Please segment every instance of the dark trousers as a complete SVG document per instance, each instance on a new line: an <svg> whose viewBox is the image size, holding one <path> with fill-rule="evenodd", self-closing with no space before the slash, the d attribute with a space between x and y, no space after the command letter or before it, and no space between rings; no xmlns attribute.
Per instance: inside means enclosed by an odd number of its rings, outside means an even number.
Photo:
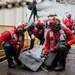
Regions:
<svg viewBox="0 0 75 75"><path fill-rule="evenodd" d="M68 54L71 47L69 46L60 45L58 49L58 60L59 64L63 65L64 67L66 63L66 59L67 55ZM58 63L57 62L57 64L58 64Z"/></svg>
<svg viewBox="0 0 75 75"><path fill-rule="evenodd" d="M4 44L4 46L3 46L5 51L7 60L8 60L8 64L12 64L13 63L13 59L12 56L13 56L15 61L17 62L15 63L20 63L19 58L18 60L19 53L16 53L13 49L13 47L9 44Z"/></svg>
<svg viewBox="0 0 75 75"><path fill-rule="evenodd" d="M30 48L31 50L34 46L35 37L34 39L31 38ZM45 40L44 38L40 39L41 38L37 38L40 40L40 43L42 46Z"/></svg>
<svg viewBox="0 0 75 75"><path fill-rule="evenodd" d="M47 58L45 59L44 64L46 66L49 68L55 67L60 64L60 65L65 66L66 62L66 58L69 51L70 47L67 47L63 45L60 45L58 49L59 50L55 52L51 52L49 53Z"/></svg>
<svg viewBox="0 0 75 75"><path fill-rule="evenodd" d="M35 39L31 39L30 48L31 50L34 46L34 43Z"/></svg>

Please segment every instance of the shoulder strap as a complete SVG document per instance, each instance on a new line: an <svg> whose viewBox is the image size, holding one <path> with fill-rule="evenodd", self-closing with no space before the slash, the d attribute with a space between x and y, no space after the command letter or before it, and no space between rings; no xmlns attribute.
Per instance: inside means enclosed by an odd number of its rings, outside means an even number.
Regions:
<svg viewBox="0 0 75 75"><path fill-rule="evenodd" d="M61 29L60 32L60 41L65 41L66 37L66 36L63 29Z"/></svg>

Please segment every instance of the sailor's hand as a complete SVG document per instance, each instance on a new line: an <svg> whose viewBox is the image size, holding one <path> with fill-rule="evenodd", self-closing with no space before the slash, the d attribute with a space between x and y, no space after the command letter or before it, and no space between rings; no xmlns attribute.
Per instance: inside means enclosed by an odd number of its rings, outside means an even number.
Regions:
<svg viewBox="0 0 75 75"><path fill-rule="evenodd" d="M34 34L32 34L31 37L33 40L35 38Z"/></svg>
<svg viewBox="0 0 75 75"><path fill-rule="evenodd" d="M16 49L18 50L19 49L19 45L16 45Z"/></svg>

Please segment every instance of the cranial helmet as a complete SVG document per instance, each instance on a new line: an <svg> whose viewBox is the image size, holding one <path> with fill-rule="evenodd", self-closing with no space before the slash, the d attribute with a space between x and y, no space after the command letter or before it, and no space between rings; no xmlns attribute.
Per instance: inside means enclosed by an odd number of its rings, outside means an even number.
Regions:
<svg viewBox="0 0 75 75"><path fill-rule="evenodd" d="M48 20L48 24L49 28L50 28L54 31L59 31L60 29L60 20L57 18L53 19L55 20Z"/></svg>
<svg viewBox="0 0 75 75"><path fill-rule="evenodd" d="M69 18L71 17L71 14L69 13L68 12L66 16Z"/></svg>
<svg viewBox="0 0 75 75"><path fill-rule="evenodd" d="M36 27L40 30L42 30L45 25L45 22L42 20L38 20L36 24Z"/></svg>
<svg viewBox="0 0 75 75"><path fill-rule="evenodd" d="M55 24L54 20L48 20L48 26L54 26Z"/></svg>
<svg viewBox="0 0 75 75"><path fill-rule="evenodd" d="M45 25L45 22L42 20L38 20L37 23L38 25L43 26Z"/></svg>
<svg viewBox="0 0 75 75"><path fill-rule="evenodd" d="M24 33L22 32L26 31L27 27L27 22L26 24L23 20L22 22L20 22L16 25L16 29L17 29L19 33Z"/></svg>
<svg viewBox="0 0 75 75"><path fill-rule="evenodd" d="M26 24L23 20L22 22L19 22L16 26L17 29L23 27L25 30L27 26L27 22Z"/></svg>
<svg viewBox="0 0 75 75"><path fill-rule="evenodd" d="M46 17L48 17L48 19L54 19L56 15L57 17L57 14L56 14L50 14Z"/></svg>

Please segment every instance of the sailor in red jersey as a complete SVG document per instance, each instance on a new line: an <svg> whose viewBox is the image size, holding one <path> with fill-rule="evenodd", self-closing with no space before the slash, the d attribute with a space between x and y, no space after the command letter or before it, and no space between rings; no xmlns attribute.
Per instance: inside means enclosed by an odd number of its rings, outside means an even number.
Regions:
<svg viewBox="0 0 75 75"><path fill-rule="evenodd" d="M24 45L24 33L27 27L27 24L23 22L20 22L18 25L3 32L0 36L0 43L3 43L3 47L5 51L8 62L8 67L11 68L15 68L15 64L13 62L12 56L14 56L14 59L19 66L21 64L18 58L20 52Z"/></svg>
<svg viewBox="0 0 75 75"><path fill-rule="evenodd" d="M65 16L68 17L64 19L64 23L68 28L72 30L73 28L74 30L74 21L71 17L71 14L69 13Z"/></svg>
<svg viewBox="0 0 75 75"><path fill-rule="evenodd" d="M51 52L58 52L58 57L56 58L57 62L56 60L56 66L54 66L54 70L56 71L63 70L65 69L66 59L68 53L71 47L71 45L75 43L75 36L74 35L69 28L67 28L62 22L61 24L59 19L54 19L50 20L52 19L48 20L49 29L48 30L46 35L46 39L44 49L44 55L47 59L48 54ZM46 68L47 68L47 66L43 67Z"/></svg>
<svg viewBox="0 0 75 75"><path fill-rule="evenodd" d="M44 38L45 29L44 31L45 22L42 20L38 20L37 22L33 22L28 28L28 31L31 38L31 44L30 48L31 50L34 46L34 39L33 35L40 40L40 44L43 44L45 39Z"/></svg>

